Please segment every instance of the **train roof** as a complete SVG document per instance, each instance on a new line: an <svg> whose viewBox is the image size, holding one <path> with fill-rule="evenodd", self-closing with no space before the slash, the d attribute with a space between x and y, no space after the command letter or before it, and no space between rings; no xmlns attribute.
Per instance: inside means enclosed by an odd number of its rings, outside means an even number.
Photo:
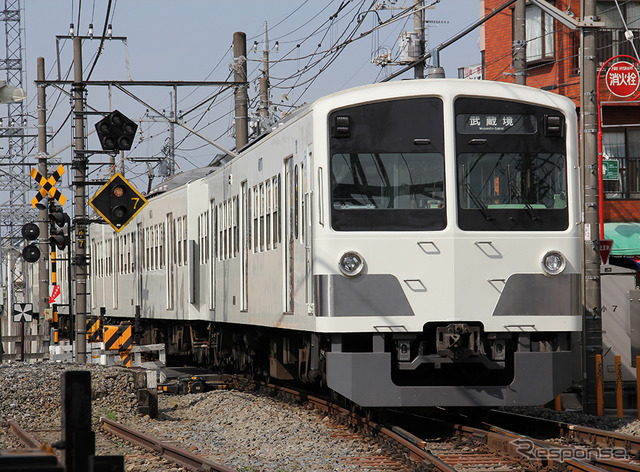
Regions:
<svg viewBox="0 0 640 472"><path fill-rule="evenodd" d="M369 84L336 92L318 99L310 106L314 109L326 111L353 103L359 103L371 100L380 100L391 99L403 96L408 97L429 94L451 97L458 95L502 98L510 100L533 101L539 101L540 105L553 106L567 109L571 108L575 109L573 102L565 96L524 85L518 85L509 83L484 80L426 78L428 79L415 79Z"/></svg>
<svg viewBox="0 0 640 472"><path fill-rule="evenodd" d="M166 192L182 186L190 182L201 178L215 171L219 166L208 166L206 167L197 168L182 172L169 177L164 180L150 191L147 197L152 197Z"/></svg>

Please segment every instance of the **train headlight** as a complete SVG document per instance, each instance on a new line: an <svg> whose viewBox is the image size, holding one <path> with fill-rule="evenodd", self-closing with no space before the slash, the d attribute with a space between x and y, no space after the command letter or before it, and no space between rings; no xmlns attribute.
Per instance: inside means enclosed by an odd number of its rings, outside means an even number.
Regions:
<svg viewBox="0 0 640 472"><path fill-rule="evenodd" d="M339 261L339 268L342 274L349 277L354 277L360 274L364 267L364 260L362 256L358 253L354 251L349 251L342 255Z"/></svg>
<svg viewBox="0 0 640 472"><path fill-rule="evenodd" d="M557 275L563 272L566 266L566 259L560 252L556 251L549 251L543 256L542 263L543 270L550 275Z"/></svg>

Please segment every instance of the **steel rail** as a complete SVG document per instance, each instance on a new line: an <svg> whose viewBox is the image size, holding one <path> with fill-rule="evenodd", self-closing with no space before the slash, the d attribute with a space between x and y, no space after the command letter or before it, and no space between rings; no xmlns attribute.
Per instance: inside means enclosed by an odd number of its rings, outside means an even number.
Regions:
<svg viewBox="0 0 640 472"><path fill-rule="evenodd" d="M631 454L636 455L640 454L640 437L612 431L608 431L576 425L564 424L561 427L561 431L569 437L582 439L603 447L620 447L625 449Z"/></svg>
<svg viewBox="0 0 640 472"><path fill-rule="evenodd" d="M28 431L22 427L12 420L8 421L10 430L27 448L45 450L47 449L45 444L40 441Z"/></svg>
<svg viewBox="0 0 640 472"><path fill-rule="evenodd" d="M626 434L556 421L524 415L495 410L490 412L489 422L493 424L507 425L506 427L525 434L529 432L524 430L522 426L525 425L538 431L543 430L549 434L583 440L597 446L611 448L617 447L624 448L630 455L640 455L640 436L634 436Z"/></svg>
<svg viewBox="0 0 640 472"><path fill-rule="evenodd" d="M99 420L100 427L104 430L121 438L131 443L158 454L164 458L185 467L192 468L199 471L214 472L236 472L236 470L210 461L201 456L196 455L181 448L159 440L129 427L108 419L101 417Z"/></svg>
<svg viewBox="0 0 640 472"><path fill-rule="evenodd" d="M640 465L623 461L618 460L604 459L595 459L593 463L602 469L611 472L640 472Z"/></svg>

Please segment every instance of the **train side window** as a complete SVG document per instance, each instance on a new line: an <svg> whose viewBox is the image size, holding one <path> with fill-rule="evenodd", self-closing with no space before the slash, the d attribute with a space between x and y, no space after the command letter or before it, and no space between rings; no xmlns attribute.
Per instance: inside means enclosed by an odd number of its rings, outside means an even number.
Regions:
<svg viewBox="0 0 640 472"><path fill-rule="evenodd" d="M272 213L273 241L273 248L276 249L279 237L279 228L280 224L278 216L279 200L279 175L272 179L273 207Z"/></svg>
<svg viewBox="0 0 640 472"><path fill-rule="evenodd" d="M158 251L160 254L160 268L164 270L164 222L160 224L160 235L158 239L158 243L159 247Z"/></svg>
<svg viewBox="0 0 640 472"><path fill-rule="evenodd" d="M182 258L181 237L181 233L182 219L183 218L179 217L176 220L176 232L175 236L177 253L177 262L178 266L182 266Z"/></svg>
<svg viewBox="0 0 640 472"><path fill-rule="evenodd" d="M298 165L296 164L294 168L294 219L293 223L294 233L294 238L298 240L299 230L299 184Z"/></svg>
<svg viewBox="0 0 640 472"><path fill-rule="evenodd" d="M156 268L156 249L157 251L156 244L156 229L155 225L151 227L150 228L150 270L155 270Z"/></svg>
<svg viewBox="0 0 640 472"><path fill-rule="evenodd" d="M233 199L229 199L227 203L228 207L227 216L227 236L229 239L229 259L232 259L235 249L233 246Z"/></svg>
<svg viewBox="0 0 640 472"><path fill-rule="evenodd" d="M260 242L259 246L261 252L265 250L265 191L264 184L260 184L259 188L260 190L260 223L259 221L260 227Z"/></svg>
<svg viewBox="0 0 640 472"><path fill-rule="evenodd" d="M249 188L247 188L247 194L246 198L247 208L247 213L245 221L243 221L243 226L246 233L243 237L245 238L244 243L242 244L248 245L248 249L251 250L252 232L252 190Z"/></svg>
<svg viewBox="0 0 640 472"><path fill-rule="evenodd" d="M271 249L271 223L272 201L272 196L271 181L267 179L266 184L266 206L265 225L266 247L267 251Z"/></svg>
<svg viewBox="0 0 640 472"><path fill-rule="evenodd" d="M187 235L188 231L187 224L188 224L187 219L187 215L183 216L183 233L182 237L183 243L183 264L186 265L188 264L187 241Z"/></svg>
<svg viewBox="0 0 640 472"><path fill-rule="evenodd" d="M223 227L224 249L223 259L229 259L230 253L230 248L231 244L229 238L229 215L230 209L229 202L228 200L223 203Z"/></svg>
<svg viewBox="0 0 640 472"><path fill-rule="evenodd" d="M253 204L254 211L253 220L253 224L254 242L253 240L254 253L258 253L258 249L259 233L258 229L259 213L260 209L259 204L259 198L258 187L254 186L253 192L254 200L254 206Z"/></svg>
<svg viewBox="0 0 640 472"><path fill-rule="evenodd" d="M301 180L300 189L300 199L299 197L300 205L300 232L301 236L300 240L301 244L304 244L305 238L306 211L305 204L305 195L306 191L305 184L306 181L304 177L304 164L301 164L300 167Z"/></svg>
<svg viewBox="0 0 640 472"><path fill-rule="evenodd" d="M234 215L232 223L232 230L234 245L234 250L233 257L237 256L239 252L238 238L239 230L239 207L238 196L232 198L233 204L233 211Z"/></svg>
<svg viewBox="0 0 640 472"><path fill-rule="evenodd" d="M216 221L218 244L217 249L218 260L223 260L224 256L224 247L223 234L224 222L222 217L223 211L223 204L222 202L218 204L216 211Z"/></svg>
<svg viewBox="0 0 640 472"><path fill-rule="evenodd" d="M209 236L210 214L210 210L207 210L205 214L204 229L205 236L204 240L205 258L205 263L208 262L209 258Z"/></svg>

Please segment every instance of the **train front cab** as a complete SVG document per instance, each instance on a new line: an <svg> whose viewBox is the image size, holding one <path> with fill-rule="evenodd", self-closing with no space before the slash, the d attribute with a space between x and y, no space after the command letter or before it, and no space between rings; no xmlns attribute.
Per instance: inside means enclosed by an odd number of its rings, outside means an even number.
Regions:
<svg viewBox="0 0 640 472"><path fill-rule="evenodd" d="M330 351L326 353L328 387L363 406L490 406L544 404L570 386L572 362L570 334L580 329L579 291L580 261L575 112L564 98L537 92L532 100L503 98L514 90L487 85L496 98L479 97L470 84L445 85L439 94L355 104L328 111L327 196L322 204L328 208L330 230L319 227L315 255L316 266L340 265L340 271L316 272L316 314L319 331L332 331ZM522 87L522 97L531 92Z"/></svg>

